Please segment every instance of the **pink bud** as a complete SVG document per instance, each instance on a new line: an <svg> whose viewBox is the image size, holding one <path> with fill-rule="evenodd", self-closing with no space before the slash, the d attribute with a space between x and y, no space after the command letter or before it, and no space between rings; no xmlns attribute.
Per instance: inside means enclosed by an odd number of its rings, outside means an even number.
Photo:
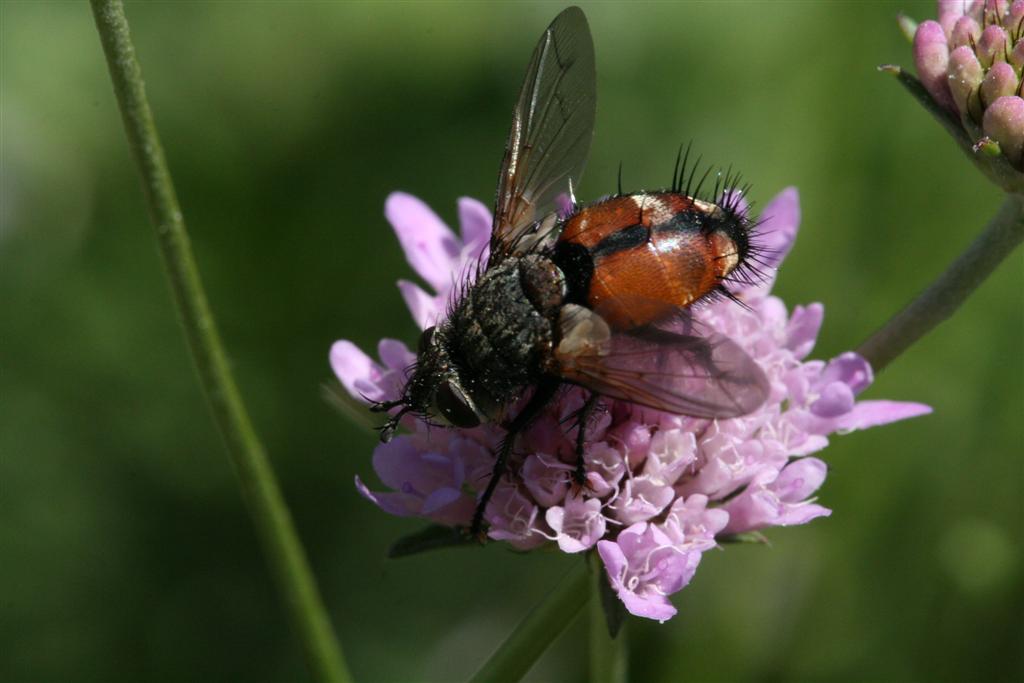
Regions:
<svg viewBox="0 0 1024 683"><path fill-rule="evenodd" d="M936 22L929 20L920 24L914 37L913 50L916 68L921 82L936 101L948 108L953 108L953 100L951 96L947 79L949 53L943 28Z"/></svg>
<svg viewBox="0 0 1024 683"><path fill-rule="evenodd" d="M1006 32L1001 26L995 25L989 25L983 31L980 38L977 43L977 50L978 58L982 65L989 68L994 62L1005 60L1007 53L1008 38Z"/></svg>
<svg viewBox="0 0 1024 683"><path fill-rule="evenodd" d="M981 29L977 21L970 17L965 16L958 19L953 27L949 43L953 49L964 45L973 46L977 42L981 35Z"/></svg>
<svg viewBox="0 0 1024 683"><path fill-rule="evenodd" d="M985 133L1000 144L1003 153L1015 167L1021 168L1021 155L1024 148L1024 100L1015 96L1005 96L997 99L985 112L982 126Z"/></svg>
<svg viewBox="0 0 1024 683"><path fill-rule="evenodd" d="M1003 25L1007 30L1011 37L1019 39L1022 28L1022 22L1024 22L1024 0L1014 0L1014 1L1003 21Z"/></svg>
<svg viewBox="0 0 1024 683"><path fill-rule="evenodd" d="M983 7L983 19L985 19L985 23L999 23L1002 18L1007 12L1009 5L1008 0L984 0Z"/></svg>
<svg viewBox="0 0 1024 683"><path fill-rule="evenodd" d="M1009 60L1014 67L1019 70L1024 66L1024 40L1018 41L1010 55Z"/></svg>
<svg viewBox="0 0 1024 683"><path fill-rule="evenodd" d="M947 36L951 35L954 25L960 17L971 14L973 10L980 9L980 4L979 0L938 0L938 5L937 14L939 22L943 28ZM979 8L974 6L979 4Z"/></svg>
<svg viewBox="0 0 1024 683"><path fill-rule="evenodd" d="M983 105L995 102L999 97L1015 94L1018 83L1017 75L1012 66L1004 62L997 62L985 76L980 87L981 100Z"/></svg>
<svg viewBox="0 0 1024 683"><path fill-rule="evenodd" d="M980 117L980 104L978 100L978 89L983 79L984 71L972 49L966 45L957 48L950 54L948 72L948 85L957 108L962 116L970 116L976 119Z"/></svg>

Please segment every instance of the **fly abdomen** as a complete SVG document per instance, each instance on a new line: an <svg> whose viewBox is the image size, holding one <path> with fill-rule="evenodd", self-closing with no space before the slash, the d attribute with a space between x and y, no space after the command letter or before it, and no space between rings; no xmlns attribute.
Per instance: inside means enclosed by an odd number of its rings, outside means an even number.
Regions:
<svg viewBox="0 0 1024 683"><path fill-rule="evenodd" d="M615 329L632 329L650 324L694 303L715 290L744 260L748 247L746 222L742 216L718 206L673 191L617 196L582 209L567 220L555 249L555 258L566 271L570 286L570 301L594 309Z"/></svg>

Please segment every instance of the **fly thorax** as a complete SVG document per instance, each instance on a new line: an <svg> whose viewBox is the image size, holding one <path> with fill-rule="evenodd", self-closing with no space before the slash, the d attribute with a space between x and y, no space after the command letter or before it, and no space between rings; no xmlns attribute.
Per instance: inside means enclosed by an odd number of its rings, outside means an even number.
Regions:
<svg viewBox="0 0 1024 683"><path fill-rule="evenodd" d="M486 271L455 306L450 319L450 354L453 364L457 366L463 384L478 402L502 405L519 397L524 386L534 383L552 362L554 333L558 310L564 299L565 285L561 272L547 257L532 255L521 258L511 258Z"/></svg>

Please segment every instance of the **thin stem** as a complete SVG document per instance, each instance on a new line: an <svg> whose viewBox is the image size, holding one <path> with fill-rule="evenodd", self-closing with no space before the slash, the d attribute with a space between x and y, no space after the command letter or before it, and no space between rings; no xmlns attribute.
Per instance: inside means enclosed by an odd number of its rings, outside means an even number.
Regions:
<svg viewBox="0 0 1024 683"><path fill-rule="evenodd" d="M570 571L545 599L530 612L471 679L471 683L512 683L521 679L529 670L540 656L575 617L590 597L590 575L585 562L581 561Z"/></svg>
<svg viewBox="0 0 1024 683"><path fill-rule="evenodd" d="M235 383L204 292L166 161L144 90L144 85L121 0L90 0L131 149L141 175L146 199L171 287L199 379L234 466L244 498L257 529L292 622L299 633L311 671L317 681L344 682L350 678L303 549L264 449L254 430Z"/></svg>
<svg viewBox="0 0 1024 683"><path fill-rule="evenodd" d="M588 607L589 683L624 683L627 679L628 650L625 634L626 624L622 625L614 639L609 635L608 622L601 600L602 585L607 579L596 556L593 552L591 579L591 589L592 595Z"/></svg>
<svg viewBox="0 0 1024 683"><path fill-rule="evenodd" d="M938 279L904 309L892 318L861 345L857 351L870 362L876 372L883 368L936 326L951 316L969 296L1024 239L1024 197L1012 194L1007 196L999 210L979 236L949 267Z"/></svg>

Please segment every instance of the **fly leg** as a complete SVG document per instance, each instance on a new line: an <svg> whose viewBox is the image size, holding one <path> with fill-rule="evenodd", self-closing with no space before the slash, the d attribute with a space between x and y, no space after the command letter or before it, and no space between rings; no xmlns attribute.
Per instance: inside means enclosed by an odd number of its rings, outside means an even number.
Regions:
<svg viewBox="0 0 1024 683"><path fill-rule="evenodd" d="M473 516L470 533L474 537L480 537L483 525L484 513L500 479L505 472L508 460L517 435L526 429L551 401L561 384L561 380L553 377L545 377L539 382L533 395L525 406L509 425L499 448L490 480L482 496L479 500Z"/></svg>
<svg viewBox="0 0 1024 683"><path fill-rule="evenodd" d="M575 451L576 457L575 469L573 475L573 479L575 484L582 487L585 483L586 472L585 468L584 451L584 442L587 423L596 405L599 395L592 391L584 404L577 413L577 426L576 447Z"/></svg>

